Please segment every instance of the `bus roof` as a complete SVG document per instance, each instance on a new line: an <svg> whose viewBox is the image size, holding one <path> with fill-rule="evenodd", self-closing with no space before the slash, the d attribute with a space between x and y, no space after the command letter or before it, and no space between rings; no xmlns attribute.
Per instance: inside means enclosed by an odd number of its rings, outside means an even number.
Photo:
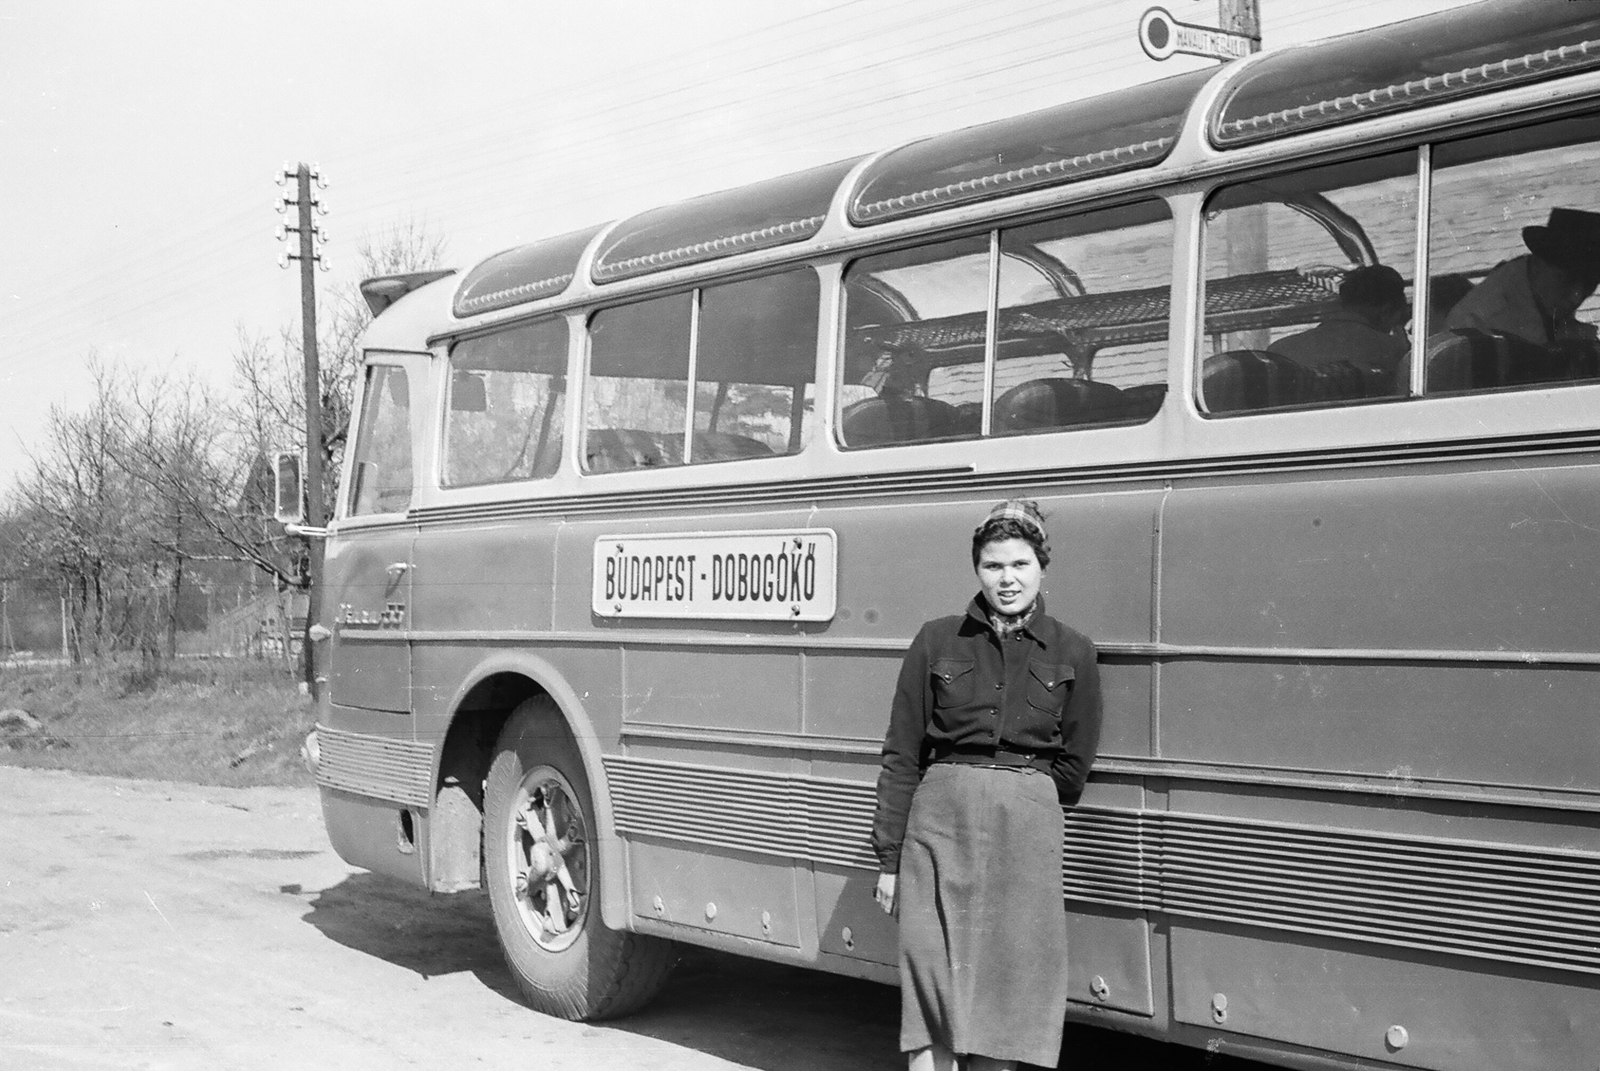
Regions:
<svg viewBox="0 0 1600 1071"><path fill-rule="evenodd" d="M859 157L703 196L666 207L649 210L622 221L600 244L591 274L596 283L614 282L655 271L805 240L819 231L844 176L859 162Z"/></svg>
<svg viewBox="0 0 1600 1071"><path fill-rule="evenodd" d="M1600 12L1591 6L1542 0L1484 3L1375 28L1267 55L1242 72L1216 109L1210 140L1220 148L1232 148L1463 97L1499 87L1535 81L1600 66Z"/></svg>
<svg viewBox="0 0 1600 1071"><path fill-rule="evenodd" d="M879 223L919 213L1158 164L1170 154L1192 101L1216 71L1204 69L1084 100L923 139L887 153L866 168L849 209L850 220L858 225Z"/></svg>
<svg viewBox="0 0 1600 1071"><path fill-rule="evenodd" d="M456 294L453 311L457 318L496 310L556 295L566 290L575 276L580 258L602 227L592 227L541 240L494 254L476 266L464 277Z"/></svg>
<svg viewBox="0 0 1600 1071"><path fill-rule="evenodd" d="M915 141L880 155L861 169L852 189L840 190L861 160L846 160L693 199L494 254L463 276L452 310L459 319L558 296L569 288L594 244L590 280L600 285L805 240L820 232L840 192L846 193L848 223L861 226L1161 164L1173 148L1194 102L1212 79L1232 80L1208 115L1198 115L1216 148L1230 149L1451 100L1488 90L1600 67L1600 11L1588 5L1532 0L1491 1L1375 28Z"/></svg>

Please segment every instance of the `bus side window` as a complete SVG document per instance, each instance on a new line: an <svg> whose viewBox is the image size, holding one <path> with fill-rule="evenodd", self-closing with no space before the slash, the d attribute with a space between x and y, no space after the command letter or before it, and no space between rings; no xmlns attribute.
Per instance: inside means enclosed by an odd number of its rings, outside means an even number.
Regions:
<svg viewBox="0 0 1600 1071"><path fill-rule="evenodd" d="M585 386L584 471L598 473L775 456L799 451L806 439L806 414L813 392L820 288L814 270L806 268L598 311L590 320L590 364ZM697 302L699 307L698 348L692 355L690 326ZM693 438L688 440L691 397Z"/></svg>
<svg viewBox="0 0 1600 1071"><path fill-rule="evenodd" d="M814 395L820 286L815 271L809 268L703 289L696 361L693 463L795 453L804 446L809 432L809 404Z"/></svg>
<svg viewBox="0 0 1600 1071"><path fill-rule="evenodd" d="M1078 427L1150 420L1165 397L1173 231L1170 210L1164 201L1147 201L1117 209L1083 214L1001 233L997 353L991 427L995 435L1027 434Z"/></svg>
<svg viewBox="0 0 1600 1071"><path fill-rule="evenodd" d="M1206 206L1205 334L1199 383L1203 411L1216 414L1293 406L1319 406L1390 398L1406 394L1404 368L1411 345L1405 327L1411 316L1407 295L1416 243L1416 155L1401 153L1276 175L1219 190Z"/></svg>
<svg viewBox="0 0 1600 1071"><path fill-rule="evenodd" d="M451 348L450 403L446 414L443 486L460 487L548 477L556 471L561 457L568 331L565 321L554 318L462 341Z"/></svg>
<svg viewBox="0 0 1600 1071"><path fill-rule="evenodd" d="M980 431L990 239L985 235L857 259L845 273L846 333L843 387L840 392L839 436L847 448L977 437Z"/></svg>
<svg viewBox="0 0 1600 1071"><path fill-rule="evenodd" d="M408 381L404 369L395 366L371 365L368 369L355 447L347 512L352 516L402 512L409 508L412 491L412 442L410 422Z"/></svg>
<svg viewBox="0 0 1600 1071"><path fill-rule="evenodd" d="M1600 210L1594 177L1600 164L1600 119L1590 116L1507 130L1434 147L1428 268L1439 300L1430 300L1424 390L1429 394L1550 386L1600 377L1600 346L1595 325L1600 322L1600 300L1593 295L1600 273L1600 218L1588 214ZM1456 302L1447 305L1449 285L1457 285ZM1570 287L1562 285L1558 273L1572 275Z"/></svg>
<svg viewBox="0 0 1600 1071"><path fill-rule="evenodd" d="M858 260L846 271L846 345L839 425L843 446L859 447L1046 432L1147 421L1159 410L1165 395L1173 223L1165 201L1145 202ZM992 371L986 364L991 292L997 327Z"/></svg>
<svg viewBox="0 0 1600 1071"><path fill-rule="evenodd" d="M589 367L584 388L584 471L598 473L683 464L689 375L692 293L683 293L597 311L589 322Z"/></svg>

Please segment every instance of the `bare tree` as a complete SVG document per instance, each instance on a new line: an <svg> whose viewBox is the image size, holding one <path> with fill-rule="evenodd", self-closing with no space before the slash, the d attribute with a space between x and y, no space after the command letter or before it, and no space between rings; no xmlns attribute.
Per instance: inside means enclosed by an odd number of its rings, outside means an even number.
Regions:
<svg viewBox="0 0 1600 1071"><path fill-rule="evenodd" d="M307 586L305 543L287 537L274 518L271 458L276 449L293 447L303 440L302 360L297 332L287 327L277 338L241 332L233 360L238 395L227 404L193 376L138 372L89 357L94 396L82 411L52 406L44 439L29 455L30 469L3 511L6 531L5 575L53 576L66 605L72 652L75 659L135 648L154 660L176 654L185 592L193 586L191 563L244 564L282 589ZM359 337L371 318L357 286L329 293L319 316L325 472L335 473L349 432L353 391L360 366ZM444 242L410 221L362 245L359 262L369 276L430 269L442 253ZM320 492L331 506L333 477Z"/></svg>
<svg viewBox="0 0 1600 1071"><path fill-rule="evenodd" d="M77 413L52 405L43 448L29 452L31 471L20 487L20 500L33 523L28 544L31 567L58 576L71 611L73 658L101 655L129 639L125 632L135 624L132 608L142 584L138 547L151 519L144 503L132 490L123 469L117 463L126 424L124 404L116 371L91 356L90 365L95 394L87 410Z"/></svg>

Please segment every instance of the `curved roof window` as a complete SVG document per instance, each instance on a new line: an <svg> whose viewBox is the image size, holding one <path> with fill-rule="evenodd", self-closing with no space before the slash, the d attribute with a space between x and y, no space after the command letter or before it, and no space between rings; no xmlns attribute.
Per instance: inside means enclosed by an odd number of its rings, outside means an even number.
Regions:
<svg viewBox="0 0 1600 1071"><path fill-rule="evenodd" d="M930 138L893 150L868 168L850 207L850 219L857 224L875 224L916 214L1157 164L1170 153L1189 107L1202 85L1215 75L1214 67L1087 99Z"/></svg>
<svg viewBox="0 0 1600 1071"><path fill-rule="evenodd" d="M492 311L557 295L566 290L575 276L579 259L601 227L595 226L507 250L488 257L465 276L454 300L454 315L461 317Z"/></svg>
<svg viewBox="0 0 1600 1071"><path fill-rule="evenodd" d="M841 181L858 160L851 159L643 212L620 223L608 236L595 259L591 275L596 283L612 282L654 272L806 240L821 228Z"/></svg>
<svg viewBox="0 0 1600 1071"><path fill-rule="evenodd" d="M1237 147L1365 118L1442 102L1505 86L1531 82L1600 66L1600 13L1592 5L1522 0L1510 3L1481 4L1465 10L1452 10L1356 33L1267 56L1244 72L1216 112L1210 139L1220 148Z"/></svg>

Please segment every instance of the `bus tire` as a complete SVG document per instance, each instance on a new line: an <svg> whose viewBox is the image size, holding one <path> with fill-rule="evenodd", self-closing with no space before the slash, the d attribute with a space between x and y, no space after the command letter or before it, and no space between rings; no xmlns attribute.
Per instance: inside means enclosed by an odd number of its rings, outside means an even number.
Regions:
<svg viewBox="0 0 1600 1071"><path fill-rule="evenodd" d="M579 752L554 701L538 696L519 704L500 733L485 787L484 862L492 912L503 955L521 991L534 1009L570 1020L595 1020L625 1015L644 1005L658 992L676 960L676 946L670 941L607 928L600 915L600 866L591 790Z"/></svg>

